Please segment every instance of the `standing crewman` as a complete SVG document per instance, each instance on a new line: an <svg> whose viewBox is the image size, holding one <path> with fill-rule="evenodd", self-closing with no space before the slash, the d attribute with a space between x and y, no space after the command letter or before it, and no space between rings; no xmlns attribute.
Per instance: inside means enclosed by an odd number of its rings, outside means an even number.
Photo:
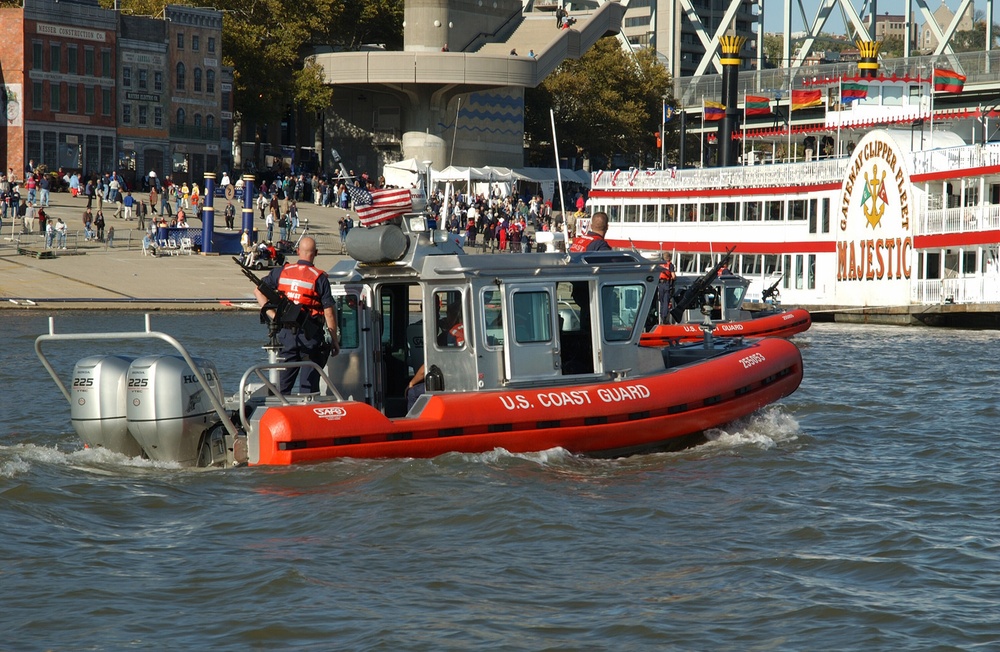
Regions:
<svg viewBox="0 0 1000 652"><path fill-rule="evenodd" d="M292 303L302 307L305 313L302 319L294 323L282 323L278 336L281 347L279 358L280 362L311 361L323 369L330 355L338 355L340 347L337 338L335 304L327 274L313 265L317 252L315 239L303 236L298 245L298 262L274 269L263 281L267 285L283 292ZM319 371L313 368L305 368L299 380L300 393L315 393L319 391ZM294 367L280 371L280 391L284 394L291 393L300 368ZM254 290L259 304L263 307L269 302L259 289ZM274 310L268 310L268 315L272 320L277 318Z"/></svg>
<svg viewBox="0 0 1000 652"><path fill-rule="evenodd" d="M659 282L658 286L659 300L659 323L664 324L669 323L669 316L673 301L674 288L676 276L674 264L670 253L665 253L660 268Z"/></svg>
<svg viewBox="0 0 1000 652"><path fill-rule="evenodd" d="M608 229L608 215L604 212L595 212L591 219L589 231L583 235L575 237L569 249L569 252L582 252L609 251L613 248L605 241L604 237Z"/></svg>

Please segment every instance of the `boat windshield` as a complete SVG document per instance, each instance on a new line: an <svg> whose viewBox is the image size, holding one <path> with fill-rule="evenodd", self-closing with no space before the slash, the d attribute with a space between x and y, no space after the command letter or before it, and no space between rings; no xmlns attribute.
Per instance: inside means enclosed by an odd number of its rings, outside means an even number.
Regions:
<svg viewBox="0 0 1000 652"><path fill-rule="evenodd" d="M641 283L636 285L607 285L602 288L602 311L604 327L604 336L607 341L626 341L631 339L639 314L639 310L644 298L645 288Z"/></svg>

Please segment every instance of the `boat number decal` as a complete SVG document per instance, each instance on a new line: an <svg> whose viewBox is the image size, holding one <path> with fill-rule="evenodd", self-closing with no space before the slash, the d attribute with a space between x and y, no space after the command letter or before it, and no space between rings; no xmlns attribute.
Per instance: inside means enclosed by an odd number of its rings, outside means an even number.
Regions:
<svg viewBox="0 0 1000 652"><path fill-rule="evenodd" d="M347 415L347 411L345 408L336 406L325 406L323 407L319 407L313 408L313 412L319 418L327 420L339 420Z"/></svg>
<svg viewBox="0 0 1000 652"><path fill-rule="evenodd" d="M749 368L757 364L763 363L767 360L764 355L760 353L754 353L739 360L745 369Z"/></svg>
<svg viewBox="0 0 1000 652"><path fill-rule="evenodd" d="M520 394L499 396L500 402L507 410L530 409L537 407L547 408L573 406L590 405L596 402L611 403L647 398L651 396L651 392L644 384L618 386L593 390L568 390L541 392L531 395Z"/></svg>
<svg viewBox="0 0 1000 652"><path fill-rule="evenodd" d="M94 382L93 378L80 377L73 379L73 387L89 387L93 386Z"/></svg>

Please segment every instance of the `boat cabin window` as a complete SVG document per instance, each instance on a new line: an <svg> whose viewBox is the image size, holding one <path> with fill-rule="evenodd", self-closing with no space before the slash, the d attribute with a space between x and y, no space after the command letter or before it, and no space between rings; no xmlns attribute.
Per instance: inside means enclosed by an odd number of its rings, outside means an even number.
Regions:
<svg viewBox="0 0 1000 652"><path fill-rule="evenodd" d="M882 106L900 106L904 103L902 99L904 90L902 86L888 85L882 85Z"/></svg>
<svg viewBox="0 0 1000 652"><path fill-rule="evenodd" d="M482 291L483 325L487 347L502 347L504 343L504 336L502 314L502 296L499 290L488 289Z"/></svg>
<svg viewBox="0 0 1000 652"><path fill-rule="evenodd" d="M681 221L688 222L692 222L696 221L697 215L697 206L694 204L682 204L680 212Z"/></svg>
<svg viewBox="0 0 1000 652"><path fill-rule="evenodd" d="M808 206L809 210L808 223L808 229L809 233L817 233L817 222L818 218L817 209L817 199L810 199Z"/></svg>
<svg viewBox="0 0 1000 652"><path fill-rule="evenodd" d="M663 215L662 221L667 222L677 222L677 213L676 206L672 205L662 207Z"/></svg>
<svg viewBox="0 0 1000 652"><path fill-rule="evenodd" d="M358 308L360 301L359 296L355 293L350 293L336 298L336 317L339 333L339 341L342 349L354 349L360 347L360 317Z"/></svg>
<svg viewBox="0 0 1000 652"><path fill-rule="evenodd" d="M778 272L778 265L779 261L777 255L769 254L763 256L763 274L766 276L771 276Z"/></svg>
<svg viewBox="0 0 1000 652"><path fill-rule="evenodd" d="M822 233L830 233L830 198L823 198L821 202L821 215Z"/></svg>
<svg viewBox="0 0 1000 652"><path fill-rule="evenodd" d="M677 263L677 268L678 272L687 273L694 273L698 271L697 264L697 258L695 254L681 253Z"/></svg>
<svg viewBox="0 0 1000 652"><path fill-rule="evenodd" d="M740 258L741 265L739 269L741 274L746 275L757 275L760 271L760 263L761 257L753 255L741 255Z"/></svg>
<svg viewBox="0 0 1000 652"><path fill-rule="evenodd" d="M606 212L609 218L609 222L621 222L621 207L618 205L610 205L606 207Z"/></svg>
<svg viewBox="0 0 1000 652"><path fill-rule="evenodd" d="M707 203L702 205L702 222L709 222L718 221L718 204L714 203Z"/></svg>
<svg viewBox="0 0 1000 652"><path fill-rule="evenodd" d="M783 288L787 290L790 286L791 268L791 262L792 258L791 255L783 255Z"/></svg>
<svg viewBox="0 0 1000 652"><path fill-rule="evenodd" d="M439 290L434 293L435 322L438 326L437 345L443 348L460 348L465 346L466 340L464 325L466 322L464 316L461 291L455 290Z"/></svg>
<svg viewBox="0 0 1000 652"><path fill-rule="evenodd" d="M767 201L765 204L765 213L767 221L780 221L784 220L785 205L784 201Z"/></svg>
<svg viewBox="0 0 1000 652"><path fill-rule="evenodd" d="M641 284L635 285L607 285L601 288L601 305L604 330L604 339L610 342L630 340L639 316L639 309L642 304L645 290L645 286Z"/></svg>
<svg viewBox="0 0 1000 652"><path fill-rule="evenodd" d="M657 219L657 206L654 204L645 204L639 207L641 215L641 221L645 223L654 223Z"/></svg>
<svg viewBox="0 0 1000 652"><path fill-rule="evenodd" d="M760 221L762 218L762 202L758 201L747 201L745 205L744 221Z"/></svg>
<svg viewBox="0 0 1000 652"><path fill-rule="evenodd" d="M623 216L623 221L626 223L635 223L639 221L638 217L640 206L626 204L624 207Z"/></svg>
<svg viewBox="0 0 1000 652"><path fill-rule="evenodd" d="M543 343L551 341L552 337L551 328L551 302L549 293L542 291L520 291L514 293L512 298L514 314L514 339L519 344Z"/></svg>
<svg viewBox="0 0 1000 652"><path fill-rule="evenodd" d="M806 219L806 201L803 199L796 199L789 202L789 220L795 220L802 221Z"/></svg>
<svg viewBox="0 0 1000 652"><path fill-rule="evenodd" d="M736 202L727 202L722 204L723 210L721 219L725 221L738 221L739 217L739 204Z"/></svg>

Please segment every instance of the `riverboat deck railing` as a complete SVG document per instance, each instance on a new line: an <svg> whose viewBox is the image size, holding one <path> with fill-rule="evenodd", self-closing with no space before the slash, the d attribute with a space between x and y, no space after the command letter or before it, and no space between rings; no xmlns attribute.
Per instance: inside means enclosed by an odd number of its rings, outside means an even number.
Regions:
<svg viewBox="0 0 1000 652"><path fill-rule="evenodd" d="M994 204L982 204L975 206L959 207L933 210L929 210L914 224L914 235L928 235L991 231L1000 230L1000 205Z"/></svg>
<svg viewBox="0 0 1000 652"><path fill-rule="evenodd" d="M979 144L973 145L928 150L913 152L910 159L911 167L911 174L916 175L951 170L960 170L994 166L1000 166L1000 144L989 144L985 146Z"/></svg>
<svg viewBox="0 0 1000 652"><path fill-rule="evenodd" d="M914 280L911 285L911 302L919 304L967 304L1000 303L1000 284L995 273L984 276L921 280Z"/></svg>
<svg viewBox="0 0 1000 652"><path fill-rule="evenodd" d="M592 174L592 189L621 191L664 190L695 190L725 188L768 187L842 183L848 162L848 158L841 158L801 163L784 163L760 165L677 170L644 170L604 171Z"/></svg>

